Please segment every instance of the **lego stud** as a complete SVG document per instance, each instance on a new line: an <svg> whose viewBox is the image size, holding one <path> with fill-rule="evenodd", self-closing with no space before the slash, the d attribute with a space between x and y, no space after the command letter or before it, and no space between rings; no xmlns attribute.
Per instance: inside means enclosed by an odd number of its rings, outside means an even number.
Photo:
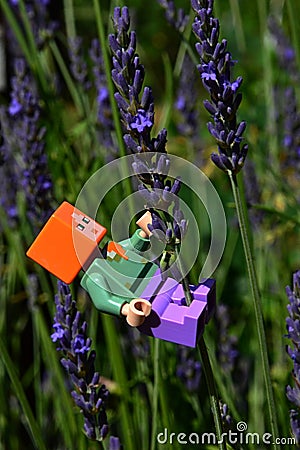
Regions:
<svg viewBox="0 0 300 450"><path fill-rule="evenodd" d="M121 312L126 318L127 323L132 327L136 327L142 325L146 317L150 315L151 309L151 303L147 300L140 298L136 298L138 299L134 299L129 303L124 304L121 310Z"/></svg>

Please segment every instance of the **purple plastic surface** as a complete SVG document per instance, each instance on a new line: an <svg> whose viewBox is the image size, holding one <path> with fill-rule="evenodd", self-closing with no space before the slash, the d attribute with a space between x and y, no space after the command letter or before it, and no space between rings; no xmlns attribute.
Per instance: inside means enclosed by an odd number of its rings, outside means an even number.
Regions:
<svg viewBox="0 0 300 450"><path fill-rule="evenodd" d="M182 285L169 278L163 283L157 272L154 275L155 281L151 281L141 295L141 297L149 300L152 304L152 310L150 315L146 318L144 323L138 328L142 333L175 343L185 345L191 347L195 347L199 338L203 333L205 325L212 316L215 305L215 280L211 279L204 280L198 286L190 285L190 288L193 298L191 305L185 307L185 299Z"/></svg>

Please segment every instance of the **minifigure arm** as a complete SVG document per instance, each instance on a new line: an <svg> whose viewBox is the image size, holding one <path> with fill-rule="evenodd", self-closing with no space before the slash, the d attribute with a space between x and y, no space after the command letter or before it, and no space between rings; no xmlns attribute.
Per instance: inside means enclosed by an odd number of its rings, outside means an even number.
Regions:
<svg viewBox="0 0 300 450"><path fill-rule="evenodd" d="M114 315L121 316L121 315L125 316L128 324L134 327L139 326L143 323L145 319L151 312L151 303L144 299L139 298L130 300L130 296L132 299L132 293L123 286L123 293L125 294L126 289L128 296L124 297L114 294L109 285L109 281L107 277L98 272L94 272L85 275L82 285L88 292L93 302L98 309L103 312Z"/></svg>
<svg viewBox="0 0 300 450"><path fill-rule="evenodd" d="M120 296L114 295L109 288L107 278L103 276L99 273L94 272L87 275L85 278L83 287L87 290L96 308L103 312L114 315L119 316L121 315L121 309L122 307L127 300Z"/></svg>

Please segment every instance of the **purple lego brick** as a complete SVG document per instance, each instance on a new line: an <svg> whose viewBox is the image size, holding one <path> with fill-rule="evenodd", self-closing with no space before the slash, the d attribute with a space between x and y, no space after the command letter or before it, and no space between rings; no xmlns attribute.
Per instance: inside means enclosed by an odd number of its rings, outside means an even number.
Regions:
<svg viewBox="0 0 300 450"><path fill-rule="evenodd" d="M208 302L207 303L207 313L206 324L209 321L214 313L216 305L216 281L213 279L204 279L206 280L201 280L201 282L197 287L196 285L193 291L193 295L194 299Z"/></svg>
<svg viewBox="0 0 300 450"><path fill-rule="evenodd" d="M190 306L181 306L171 303L165 313L162 317L162 321L165 325L166 329L163 339L173 342L192 347L195 347L199 336L203 333L205 324L206 312L206 302L193 301Z"/></svg>
<svg viewBox="0 0 300 450"><path fill-rule="evenodd" d="M201 301L193 301L190 306L182 306L169 302L166 306L167 300L164 295L158 295L152 303L152 311L150 315L139 329L142 332L151 336L172 342L192 347L195 347L199 336L203 333L206 315L206 303ZM159 313L161 309L164 309L163 315Z"/></svg>
<svg viewBox="0 0 300 450"><path fill-rule="evenodd" d="M191 285L191 289L194 299L189 307L180 304L183 292L182 286L175 282L175 280L167 279L163 286L155 296L152 302L152 309L151 313L146 319L144 324L138 328L142 333L172 342L192 347L195 347L198 339L203 332L205 324L207 320L207 300L212 289L212 293L215 285L214 280L206 280L203 285L195 286ZM214 294L211 295L213 300Z"/></svg>
<svg viewBox="0 0 300 450"><path fill-rule="evenodd" d="M160 269L158 268L157 270L144 290L141 295L141 298L143 298L147 300L150 300L158 291L163 282Z"/></svg>
<svg viewBox="0 0 300 450"><path fill-rule="evenodd" d="M180 284L179 283L177 287L175 290L172 295L172 300L175 304L180 305L184 305L186 304L185 297L182 285ZM191 289L191 286L190 287Z"/></svg>
<svg viewBox="0 0 300 450"><path fill-rule="evenodd" d="M201 282L198 286L192 285L189 286L194 300L198 300L202 301L207 302L208 311L207 318L207 323L213 315L215 309L216 301L216 283L214 279L206 279L201 281ZM172 295L172 301L179 305L185 305L186 303L183 288L180 283L175 290Z"/></svg>

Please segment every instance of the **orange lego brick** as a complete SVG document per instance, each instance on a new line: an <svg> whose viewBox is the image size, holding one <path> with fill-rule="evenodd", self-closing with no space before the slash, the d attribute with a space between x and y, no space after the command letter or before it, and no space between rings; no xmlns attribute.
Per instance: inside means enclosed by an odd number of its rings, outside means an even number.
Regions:
<svg viewBox="0 0 300 450"><path fill-rule="evenodd" d="M98 245L106 233L106 229L95 221L67 202L63 202L53 214L43 228L27 252L27 256L34 260L58 278L68 284L72 282L82 268L86 268L91 261L98 249Z"/></svg>

